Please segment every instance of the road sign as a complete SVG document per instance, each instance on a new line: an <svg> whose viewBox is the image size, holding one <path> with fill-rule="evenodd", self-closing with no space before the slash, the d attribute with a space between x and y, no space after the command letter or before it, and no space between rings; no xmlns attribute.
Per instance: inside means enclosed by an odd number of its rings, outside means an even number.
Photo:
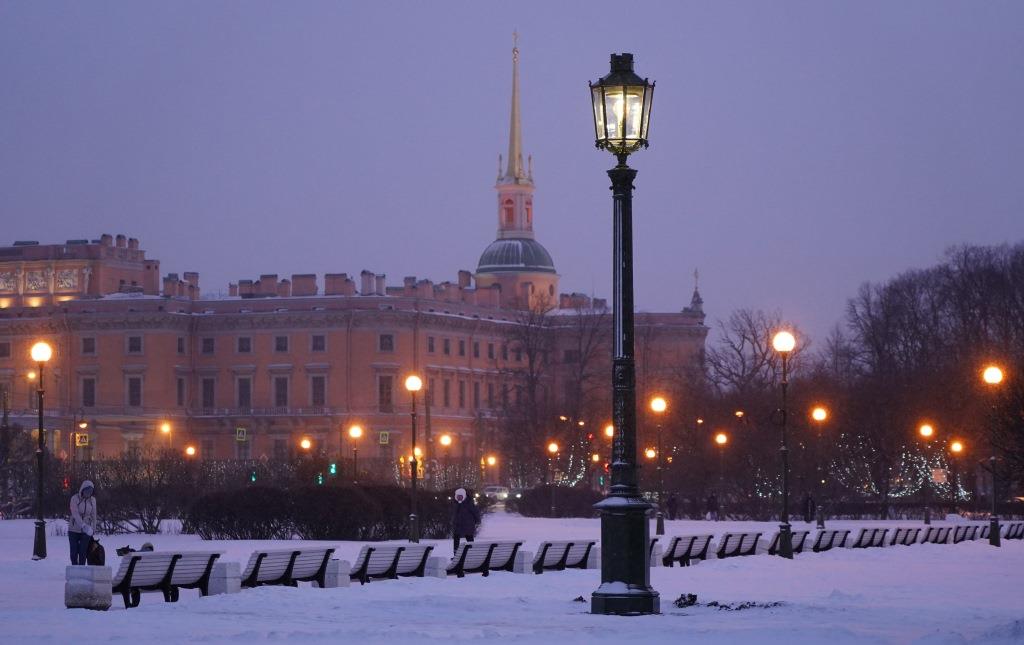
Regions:
<svg viewBox="0 0 1024 645"><path fill-rule="evenodd" d="M89 434L85 433L75 433L75 443L76 447L89 447Z"/></svg>
<svg viewBox="0 0 1024 645"><path fill-rule="evenodd" d="M379 445L389 445L389 431L380 431L379 434Z"/></svg>
<svg viewBox="0 0 1024 645"><path fill-rule="evenodd" d="M244 427L236 427L235 432L236 430L236 442L243 442L247 441L247 429Z"/></svg>

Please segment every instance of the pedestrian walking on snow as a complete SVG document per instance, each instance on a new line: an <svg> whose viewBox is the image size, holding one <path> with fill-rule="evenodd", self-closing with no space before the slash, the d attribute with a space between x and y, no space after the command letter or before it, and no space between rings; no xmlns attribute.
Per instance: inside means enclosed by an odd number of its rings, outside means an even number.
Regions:
<svg viewBox="0 0 1024 645"><path fill-rule="evenodd" d="M454 547L454 552L458 551L460 540L464 537L468 543L473 541L477 525L480 521L480 514L473 500L469 498L464 488L460 488L455 491L455 502L452 514L452 528Z"/></svg>
<svg viewBox="0 0 1024 645"><path fill-rule="evenodd" d="M70 505L70 518L68 524L68 532L71 561L72 565L86 565L88 551L97 522L97 506L94 494L94 485L90 480L84 480L81 485L78 493L71 498Z"/></svg>

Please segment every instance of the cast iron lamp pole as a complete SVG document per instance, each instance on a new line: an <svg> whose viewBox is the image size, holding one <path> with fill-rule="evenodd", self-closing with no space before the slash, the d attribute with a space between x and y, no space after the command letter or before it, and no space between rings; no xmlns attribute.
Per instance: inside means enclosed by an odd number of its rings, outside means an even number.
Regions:
<svg viewBox="0 0 1024 645"><path fill-rule="evenodd" d="M815 488L818 493L818 498L816 506L816 525L818 529L825 529L824 506L824 486L822 481L823 473L821 466L822 456L821 458L823 438L823 426L829 415L827 408L819 405L813 408L811 412L811 417L818 425L818 434L816 444L816 457Z"/></svg>
<svg viewBox="0 0 1024 645"><path fill-rule="evenodd" d="M649 527L646 515L651 506L641 498L637 484L632 237L632 189L636 171L627 165L628 154L648 145L648 128L654 84L633 73L633 54L611 54L611 72L590 86L597 147L615 154L618 162L608 173L612 183L613 203L613 341L612 395L614 436L611 472L612 482L608 496L594 507L601 512L601 585L592 595L591 612L597 614L651 614L660 612L660 596L649 583Z"/></svg>
<svg viewBox="0 0 1024 645"><path fill-rule="evenodd" d="M349 428L348 433L352 443L353 459L353 469L352 473L353 479L353 484L358 484L358 440L363 436L363 429L358 425L354 425Z"/></svg>
<svg viewBox="0 0 1024 645"><path fill-rule="evenodd" d="M953 513L957 515L959 502L958 498L959 490L959 465L956 460L961 456L964 446L963 441L955 440L948 446L951 454L949 461L952 483L951 487L953 507Z"/></svg>
<svg viewBox="0 0 1024 645"><path fill-rule="evenodd" d="M416 394L422 387L422 380L416 375L411 375L405 379L405 386L411 395L411 440L412 448L410 460L411 476L411 490L409 524L410 535L409 540L414 543L419 543L419 530L417 504L417 471L418 465L416 451L416 420L417 416L416 405Z"/></svg>
<svg viewBox="0 0 1024 645"><path fill-rule="evenodd" d="M789 559L793 558L791 535L791 529L789 521L789 474L787 432L787 419L788 415L787 400L788 378L788 357L795 347L795 337L789 331L779 331L773 338L773 348L780 354L782 362L781 397L781 442L780 449L782 460L782 506L780 520L780 535L779 556Z"/></svg>
<svg viewBox="0 0 1024 645"><path fill-rule="evenodd" d="M663 477L664 469L664 464L662 438L662 426L661 417L667 408L667 401L662 397L654 397L650 403L651 410L658 416L658 420L656 428L657 432L657 452L658 490L656 520L656 535L663 535L665 534L663 505L664 493L664 481Z"/></svg>
<svg viewBox="0 0 1024 645"><path fill-rule="evenodd" d="M935 430L932 425L925 423L920 426L918 431L924 442L924 449L926 461L926 465L923 486L924 508L924 525L931 525L931 519L929 501L931 485L931 468L930 459L931 455L930 446L930 440L934 435Z"/></svg>
<svg viewBox="0 0 1024 645"><path fill-rule="evenodd" d="M34 344L31 348L30 353L32 360L36 362L38 367L37 394L38 417L37 434L37 486L36 515L33 552L32 560L41 560L47 557L45 522L43 514L45 462L44 399L44 365L52 358L52 347L43 340Z"/></svg>
<svg viewBox="0 0 1024 645"><path fill-rule="evenodd" d="M997 507L996 452L995 427L996 406L993 401L992 406L992 428L990 432L991 454L989 461L992 487L991 496L991 506L989 540L991 546L1000 547L1000 530ZM998 366L990 365L984 369L982 376L985 383L994 388L1003 382L1003 372Z"/></svg>

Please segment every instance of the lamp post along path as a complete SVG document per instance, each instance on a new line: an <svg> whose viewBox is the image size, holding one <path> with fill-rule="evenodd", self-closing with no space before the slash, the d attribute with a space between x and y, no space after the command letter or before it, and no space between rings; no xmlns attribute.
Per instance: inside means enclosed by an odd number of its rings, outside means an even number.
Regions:
<svg viewBox="0 0 1024 645"><path fill-rule="evenodd" d="M994 398L991 406L992 416L991 420L992 426L990 433L990 443L991 455L989 459L989 465L991 476L991 505L989 539L990 546L1001 547L1000 536L1000 529L997 506L996 449L995 429L996 417L996 406ZM1003 380L1003 372L998 366L990 365L985 368L982 375L983 381L992 388L999 386Z"/></svg>
<svg viewBox="0 0 1024 645"><path fill-rule="evenodd" d="M44 396L44 365L52 356L52 348L48 343L41 341L34 344L30 351L31 358L37 363L38 370L37 385L37 401L38 415L36 456L37 460L37 484L36 517L32 560L46 559L47 555L45 524L43 513L45 466Z"/></svg>
<svg viewBox="0 0 1024 645"><path fill-rule="evenodd" d="M781 396L781 406L780 410L781 424L781 436L780 449L782 465L782 505L780 517L779 544L779 555L784 558L793 559L791 532L789 517L789 472L787 434L788 403L787 399L788 381L788 357L795 347L795 337L789 331L780 331L774 337L772 342L775 350L780 354L782 363Z"/></svg>
<svg viewBox="0 0 1024 645"><path fill-rule="evenodd" d="M601 514L601 586L592 594L591 612L597 614L651 614L660 612L660 597L649 584L649 527L646 515L651 506L641 498L637 485L633 273L632 250L632 192L636 171L627 165L628 154L648 145L647 137L654 84L634 74L632 54L611 55L611 73L590 85L597 147L615 154L618 164L608 172L613 193L613 337L612 394L613 424L617 431L613 443L610 491L606 498L594 506Z"/></svg>
<svg viewBox="0 0 1024 645"><path fill-rule="evenodd" d="M417 502L417 473L418 463L416 454L417 450L416 434L417 428L416 394L422 387L422 381L417 375L410 375L405 381L405 386L411 395L411 435L412 453L409 461L411 472L411 490L409 524L410 534L409 541L415 543L419 543L419 528Z"/></svg>

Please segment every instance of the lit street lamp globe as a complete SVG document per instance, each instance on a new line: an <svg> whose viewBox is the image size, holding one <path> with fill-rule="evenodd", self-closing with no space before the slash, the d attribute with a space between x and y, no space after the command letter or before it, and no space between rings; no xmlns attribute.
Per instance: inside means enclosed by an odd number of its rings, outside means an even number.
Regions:
<svg viewBox="0 0 1024 645"><path fill-rule="evenodd" d="M714 441L720 446L724 446L728 441L728 435L723 432L720 432L715 435Z"/></svg>
<svg viewBox="0 0 1024 645"><path fill-rule="evenodd" d="M187 456L191 457L196 455L196 449L195 447L190 445L186 447L185 452Z"/></svg>
<svg viewBox="0 0 1024 645"><path fill-rule="evenodd" d="M422 380L416 375L411 375L406 378L405 383L405 387L408 391L413 392L419 392L422 388Z"/></svg>
<svg viewBox="0 0 1024 645"><path fill-rule="evenodd" d="M817 406L813 408L811 413L812 419L818 422L822 422L828 419L828 411L825 407L821 406Z"/></svg>
<svg viewBox="0 0 1024 645"><path fill-rule="evenodd" d="M491 455L486 458L487 465L490 466L495 466L497 462L497 458L495 456Z"/></svg>
<svg viewBox="0 0 1024 645"><path fill-rule="evenodd" d="M931 424L925 423L920 426L918 431L919 431L920 436L926 439L931 438L935 432L934 428Z"/></svg>
<svg viewBox="0 0 1024 645"><path fill-rule="evenodd" d="M355 439L360 438L363 434L363 429L358 425L354 425L349 428L348 433L350 438Z"/></svg>
<svg viewBox="0 0 1024 645"><path fill-rule="evenodd" d="M447 434L441 435L439 440L442 446L447 447L452 444L452 439L451 435Z"/></svg>
<svg viewBox="0 0 1024 645"><path fill-rule="evenodd" d="M956 440L958 441L953 441L950 445L950 449L953 453L958 454L962 452L964 448L963 442Z"/></svg>
<svg viewBox="0 0 1024 645"><path fill-rule="evenodd" d="M646 457L649 459L654 459L657 455L657 453L655 449L651 448L647 448L645 452Z"/></svg>
<svg viewBox="0 0 1024 645"><path fill-rule="evenodd" d="M312 446L312 441L308 438L303 438L300 442L300 447L304 450L310 450Z"/></svg>
<svg viewBox="0 0 1024 645"><path fill-rule="evenodd" d="M614 426L611 424L607 424L604 429L604 433L606 437L611 438L614 436Z"/></svg>
<svg viewBox="0 0 1024 645"><path fill-rule="evenodd" d="M165 434L169 434L171 431L171 427L170 423L166 422L162 423L160 428L162 433Z"/></svg>
<svg viewBox="0 0 1024 645"><path fill-rule="evenodd" d="M32 346L30 350L30 354L33 361L37 363L45 363L51 359L53 350L51 346L46 341L39 341Z"/></svg>
<svg viewBox="0 0 1024 645"><path fill-rule="evenodd" d="M650 406L651 410L656 413L661 413L665 412L667 408L667 404L666 400L662 397L658 396L651 399Z"/></svg>
<svg viewBox="0 0 1024 645"><path fill-rule="evenodd" d="M1001 383L1004 377L1002 369L994 365L990 365L985 368L982 375L984 382L990 385L997 385Z"/></svg>
<svg viewBox="0 0 1024 645"><path fill-rule="evenodd" d="M555 442L550 442L547 447L548 452L552 454L556 454L559 450L559 445Z"/></svg>
<svg viewBox="0 0 1024 645"><path fill-rule="evenodd" d="M788 331L781 331L776 333L772 340L772 344L775 351L784 354L791 352L795 349L796 340L793 334Z"/></svg>

